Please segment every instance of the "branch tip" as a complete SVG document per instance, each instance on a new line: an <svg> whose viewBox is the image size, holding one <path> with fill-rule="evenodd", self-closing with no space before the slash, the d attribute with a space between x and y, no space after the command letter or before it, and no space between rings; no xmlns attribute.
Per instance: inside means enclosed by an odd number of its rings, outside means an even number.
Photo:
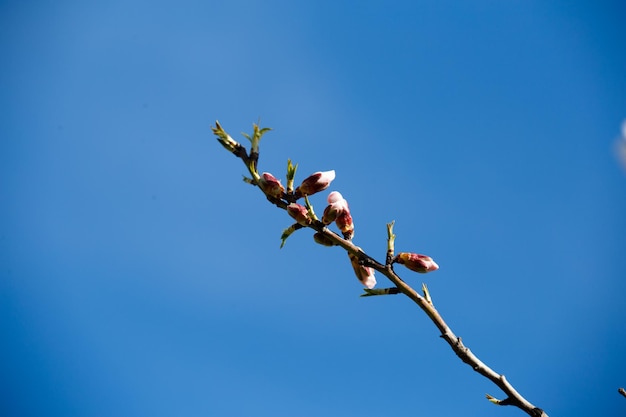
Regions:
<svg viewBox="0 0 626 417"><path fill-rule="evenodd" d="M395 223L395 220L393 220L387 224L387 245L386 262L386 266L391 266L393 263L395 248L395 235L393 232L393 227Z"/></svg>
<svg viewBox="0 0 626 417"><path fill-rule="evenodd" d="M492 396L488 394L486 394L486 399L490 402L496 405L501 405L501 401Z"/></svg>
<svg viewBox="0 0 626 417"><path fill-rule="evenodd" d="M298 164L293 165L291 159L288 159L287 166L287 172L286 176L287 182L287 192L288 194L292 194L294 190L293 185L296 172L298 165Z"/></svg>

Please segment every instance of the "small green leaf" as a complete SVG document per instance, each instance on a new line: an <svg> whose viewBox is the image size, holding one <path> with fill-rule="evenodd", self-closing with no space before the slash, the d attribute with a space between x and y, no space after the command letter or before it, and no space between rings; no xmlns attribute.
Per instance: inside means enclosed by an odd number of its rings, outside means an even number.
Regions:
<svg viewBox="0 0 626 417"><path fill-rule="evenodd" d="M391 295L398 294L399 292L398 288L394 287L390 287L392 288L386 288L372 289L364 288L365 293L359 296L362 297L376 296L385 295Z"/></svg>
<svg viewBox="0 0 626 417"><path fill-rule="evenodd" d="M305 227L297 223L293 223L289 228L283 230L281 237L281 243L280 248L282 249L286 242L287 238L289 238L295 231Z"/></svg>
<svg viewBox="0 0 626 417"><path fill-rule="evenodd" d="M280 248L282 249L286 242L286 241L291 234L296 231L295 226L297 224L293 224L295 225L292 225L288 228L284 229L281 236L281 243Z"/></svg>
<svg viewBox="0 0 626 417"><path fill-rule="evenodd" d="M316 215L311 204L308 199L308 196L305 195L304 197L305 201L305 206L308 210L309 214L309 217L315 221L317 221L319 220Z"/></svg>
<svg viewBox="0 0 626 417"><path fill-rule="evenodd" d="M253 123L253 131L252 135L247 134L242 132L242 135L248 139L252 144L251 148L251 152L258 154L259 150L259 143L262 136L269 131L273 129L269 128L259 128L259 124Z"/></svg>
<svg viewBox="0 0 626 417"><path fill-rule="evenodd" d="M433 304L432 301L428 288L425 283L422 283L422 289L424 296L424 297L428 303L432 305Z"/></svg>
<svg viewBox="0 0 626 417"><path fill-rule="evenodd" d="M288 194L293 192L293 187L295 175L298 166L297 164L293 165L291 160L289 159L288 158L287 171L287 176L286 174L287 182L287 190Z"/></svg>
<svg viewBox="0 0 626 417"><path fill-rule="evenodd" d="M242 146L228 135L228 134L221 126L217 120L215 123L215 127L211 127L212 131L216 135L218 140L222 146L228 150L233 153L237 152L238 149Z"/></svg>

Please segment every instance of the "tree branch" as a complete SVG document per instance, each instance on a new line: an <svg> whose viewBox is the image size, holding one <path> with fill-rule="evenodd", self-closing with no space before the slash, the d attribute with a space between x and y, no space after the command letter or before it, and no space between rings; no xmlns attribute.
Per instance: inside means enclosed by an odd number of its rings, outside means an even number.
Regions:
<svg viewBox="0 0 626 417"><path fill-rule="evenodd" d="M366 289L364 296L370 296L402 293L415 303L426 314L441 333L440 337L444 339L458 357L475 371L495 384L507 397L501 401L487 394L486 398L494 404L503 406L510 405L518 408L533 417L549 417L545 412L528 401L513 387L505 377L489 367L476 356L449 327L435 307L425 286L423 288L425 296L422 296L397 275L393 267L394 261L394 246L393 221L387 225L388 237L388 247L384 264L377 261L351 242L351 234L344 233L343 237L329 229L325 223L317 219L307 199L307 208L312 216L306 217L298 217L290 214L299 221L283 232L283 244L289 235L299 229L305 227L315 230L325 243L332 246L339 246L352 255L356 257L361 265L375 270L389 279L396 287L378 290ZM282 185L271 184L274 188L262 185L263 179L257 172L258 156L258 143L261 135L269 129L260 129L255 123L254 130L255 143L250 136L246 135L253 143L254 152L249 156L245 148L231 138L216 121L216 127L211 129L224 147L242 160L252 177L249 182L259 188L270 202L279 208L289 211L289 206L297 200L298 196L291 189L295 168L288 161L288 175L289 185L286 194ZM276 187L282 188L279 198L275 196ZM620 387L619 393L626 396L626 392Z"/></svg>

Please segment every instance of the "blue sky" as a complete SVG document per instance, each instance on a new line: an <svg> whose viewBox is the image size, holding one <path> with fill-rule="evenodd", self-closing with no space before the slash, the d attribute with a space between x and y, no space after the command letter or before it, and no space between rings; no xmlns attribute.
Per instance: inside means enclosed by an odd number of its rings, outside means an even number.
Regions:
<svg viewBox="0 0 626 417"><path fill-rule="evenodd" d="M257 121L274 128L261 142L260 169L283 177L288 157L299 164L300 179L314 171L334 169L338 175L332 186L349 201L356 227L355 243L380 261L385 257L385 223L396 220L397 250L431 254L441 269L424 277L399 270L417 288L427 281L436 307L473 352L508 379L526 398L552 415L622 415L626 405L616 388L626 385L626 303L626 174L615 156L614 145L626 114L626 9L621 2L541 1L421 2L153 1L115 0L104 2L1 2L0 7L0 110L0 240L1 410L8 416L394 416L523 415L518 410L493 406L484 399L485 392L501 398L500 391L458 360L423 313L403 297L358 298L362 291L344 252L315 245L308 230L297 232L279 251L280 235L291 219L265 202L260 192L240 181L246 169L214 140L209 129L216 119L237 139ZM325 194L311 199L318 212L323 210Z"/></svg>

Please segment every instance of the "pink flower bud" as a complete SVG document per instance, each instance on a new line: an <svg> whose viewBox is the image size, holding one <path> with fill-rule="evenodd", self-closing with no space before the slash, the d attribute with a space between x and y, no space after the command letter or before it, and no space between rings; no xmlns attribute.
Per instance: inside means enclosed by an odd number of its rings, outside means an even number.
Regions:
<svg viewBox="0 0 626 417"><path fill-rule="evenodd" d="M348 253L353 268L357 277L362 284L369 289L371 289L376 285L375 272L373 268L364 266L359 263L359 258L351 253Z"/></svg>
<svg viewBox="0 0 626 417"><path fill-rule="evenodd" d="M282 198L285 189L282 185L279 180L269 173L262 173L259 181L259 185L268 196L279 199Z"/></svg>
<svg viewBox="0 0 626 417"><path fill-rule="evenodd" d="M338 210L337 206L331 204L326 207L323 213L322 220L323 223L327 225L333 222L337 217L340 212L341 214L341 210Z"/></svg>
<svg viewBox="0 0 626 417"><path fill-rule="evenodd" d="M299 204L295 203L292 203L287 206L287 211L289 215L297 221L301 225L305 226L311 223L311 220L307 208Z"/></svg>
<svg viewBox="0 0 626 417"><path fill-rule="evenodd" d="M322 222L325 224L329 224L334 221L343 234L345 239L352 239L354 235L354 225L347 201L343 197L339 192L334 191L329 194L328 199L329 204L325 209L322 218Z"/></svg>
<svg viewBox="0 0 626 417"><path fill-rule="evenodd" d="M317 172L304 179L300 186L296 188L295 193L296 198L299 198L305 195L312 195L321 191L327 189L330 184L335 178L335 170L330 170L332 171Z"/></svg>
<svg viewBox="0 0 626 417"><path fill-rule="evenodd" d="M329 193L327 200L329 204L342 203L347 203L346 201L341 194L337 191L332 191L334 192Z"/></svg>
<svg viewBox="0 0 626 417"><path fill-rule="evenodd" d="M431 257L425 255L412 253L402 253L398 254L393 261L402 264L409 269L416 272L421 273L425 273L437 270L439 267Z"/></svg>
<svg viewBox="0 0 626 417"><path fill-rule="evenodd" d="M354 237L354 226L351 215L348 209L345 209L336 217L335 222L337 226L341 231L345 239L350 240Z"/></svg>

